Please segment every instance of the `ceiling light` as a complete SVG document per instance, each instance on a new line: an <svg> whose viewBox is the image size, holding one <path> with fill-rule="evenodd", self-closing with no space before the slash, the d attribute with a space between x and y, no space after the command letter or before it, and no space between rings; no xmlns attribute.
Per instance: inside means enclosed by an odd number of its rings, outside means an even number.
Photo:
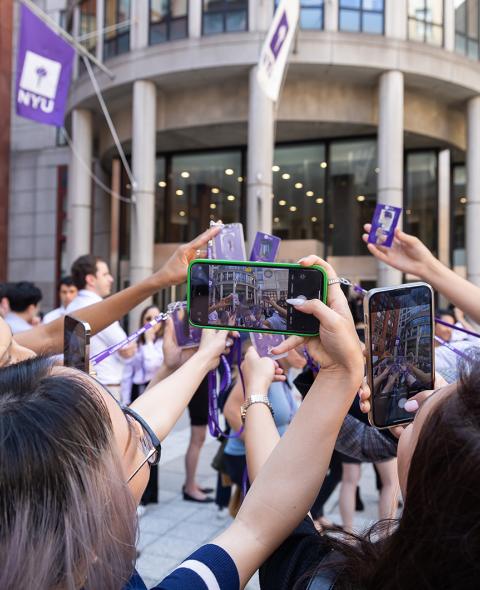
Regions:
<svg viewBox="0 0 480 590"><path fill-rule="evenodd" d="M180 217L184 217L186 216L186 212L182 210L183 211L179 211L179 215Z"/></svg>
<svg viewBox="0 0 480 590"><path fill-rule="evenodd" d="M412 213L411 209L407 209L406 212L407 215L410 215Z"/></svg>
<svg viewBox="0 0 480 590"><path fill-rule="evenodd" d="M211 192L214 194L218 194L220 193L220 189L215 187L211 189Z"/></svg>
<svg viewBox="0 0 480 590"><path fill-rule="evenodd" d="M217 208L217 205L215 203L211 203L210 205L210 209L212 209L213 210Z"/></svg>
<svg viewBox="0 0 480 590"><path fill-rule="evenodd" d="M288 173L284 173L283 175L282 173L282 178L285 180L287 180L291 178L290 174Z"/></svg>
<svg viewBox="0 0 480 590"><path fill-rule="evenodd" d="M463 204L467 203L467 198L465 197L461 197L460 199L460 203Z"/></svg>
<svg viewBox="0 0 480 590"><path fill-rule="evenodd" d="M380 168L376 167L378 168L375 168L375 172L377 175L380 171Z"/></svg>
<svg viewBox="0 0 480 590"><path fill-rule="evenodd" d="M318 204L323 204L324 200L324 199L320 197L318 198L314 201Z"/></svg>
<svg viewBox="0 0 480 590"><path fill-rule="evenodd" d="M178 196L182 196L184 193L185 192L181 189L177 189L176 191L176 195Z"/></svg>
<svg viewBox="0 0 480 590"><path fill-rule="evenodd" d="M275 217L273 221L276 223L277 223L281 220L280 219L279 217Z"/></svg>
<svg viewBox="0 0 480 590"><path fill-rule="evenodd" d="M334 229L335 227L336 226L332 223L330 224L329 225L329 229Z"/></svg>
<svg viewBox="0 0 480 590"><path fill-rule="evenodd" d="M228 169L225 169L225 174L229 176L233 175L234 174L234 170L230 168L226 168Z"/></svg>
<svg viewBox="0 0 480 590"><path fill-rule="evenodd" d="M275 166L272 166L272 171L274 172L278 172L280 169L281 168L277 165L273 165Z"/></svg>
<svg viewBox="0 0 480 590"><path fill-rule="evenodd" d="M357 201L360 202L364 202L366 198L364 195L358 195L357 197Z"/></svg>
<svg viewBox="0 0 480 590"><path fill-rule="evenodd" d="M312 218L311 216L311 221L315 223L318 220L317 217L313 216Z"/></svg>
<svg viewBox="0 0 480 590"><path fill-rule="evenodd" d="M126 184L126 188L129 189L131 189L131 184Z"/></svg>
<svg viewBox="0 0 480 590"><path fill-rule="evenodd" d="M292 213L293 212L297 211L297 207L295 206L290 206L289 209Z"/></svg>
<svg viewBox="0 0 480 590"><path fill-rule="evenodd" d="M181 173L181 177L186 179L190 177L190 173L187 171L182 171Z"/></svg>
<svg viewBox="0 0 480 590"><path fill-rule="evenodd" d="M312 197L314 196L314 192L310 190L306 192L306 196L308 197Z"/></svg>
<svg viewBox="0 0 480 590"><path fill-rule="evenodd" d="M235 196L233 195L228 195L227 198L227 200L232 202L235 201Z"/></svg>
<svg viewBox="0 0 480 590"><path fill-rule="evenodd" d="M323 169L327 168L327 162L324 161L320 163L320 167Z"/></svg>
<svg viewBox="0 0 480 590"><path fill-rule="evenodd" d="M303 188L303 184L300 182L296 182L298 183L294 183L296 184L294 185L296 189L300 189Z"/></svg>
<svg viewBox="0 0 480 590"><path fill-rule="evenodd" d="M284 206L288 203L284 200L280 200L278 204L281 206Z"/></svg>
<svg viewBox="0 0 480 590"><path fill-rule="evenodd" d="M166 181L162 181L164 180L158 182L158 186L162 188L165 188L167 185Z"/></svg>
<svg viewBox="0 0 480 590"><path fill-rule="evenodd" d="M241 176L237 177L237 181L240 183L242 183L244 179L242 178L244 177Z"/></svg>

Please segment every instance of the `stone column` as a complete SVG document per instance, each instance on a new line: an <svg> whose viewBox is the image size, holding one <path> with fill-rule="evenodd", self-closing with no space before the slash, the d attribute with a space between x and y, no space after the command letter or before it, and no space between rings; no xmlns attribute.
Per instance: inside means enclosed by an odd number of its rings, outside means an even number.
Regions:
<svg viewBox="0 0 480 590"><path fill-rule="evenodd" d="M253 67L250 72L249 107L248 137L247 174L247 239L250 248L253 243L257 231L262 231L266 233L272 233L272 193L273 175L272 170L274 146L274 103L264 94L257 81L257 68Z"/></svg>
<svg viewBox="0 0 480 590"><path fill-rule="evenodd" d="M99 61L103 62L103 30L105 26L105 0L97 0L96 5L96 22L97 26L96 47L96 56Z"/></svg>
<svg viewBox="0 0 480 590"><path fill-rule="evenodd" d="M444 0L444 48L449 51L455 51L455 13L454 0Z"/></svg>
<svg viewBox="0 0 480 590"><path fill-rule="evenodd" d="M202 33L202 3L198 0L189 0L188 5L188 32L190 38L200 38Z"/></svg>
<svg viewBox="0 0 480 590"><path fill-rule="evenodd" d="M249 7L249 16L250 30L263 31L268 31L274 15L275 5L274 0L262 0L259 2L250 0ZM253 5L256 11L255 14L255 20L253 21L250 16ZM254 29L252 26L253 23Z"/></svg>
<svg viewBox="0 0 480 590"><path fill-rule="evenodd" d="M407 2L400 2L397 0L386 0L384 4L384 12L385 36L400 39L407 39L407 20L408 16L407 9Z"/></svg>
<svg viewBox="0 0 480 590"><path fill-rule="evenodd" d="M338 31L339 15L339 4L338 0L325 0L324 5L324 27L325 31Z"/></svg>
<svg viewBox="0 0 480 590"><path fill-rule="evenodd" d="M149 42L149 9L150 3L145 1L141 2L132 2L130 10L131 14L130 37L130 50L133 51L147 47Z"/></svg>
<svg viewBox="0 0 480 590"><path fill-rule="evenodd" d="M480 181L480 95L469 100L467 108L467 152L466 156L467 176L466 233L466 256L467 276L468 280L480 286Z"/></svg>
<svg viewBox="0 0 480 590"><path fill-rule="evenodd" d="M131 206L130 249L130 284L136 283L152 274L154 259L155 184L156 138L156 105L157 93L155 84L149 81L138 80L133 85L132 148L132 172L137 185L131 189L135 202ZM138 325L140 309L137 308L130 313L130 324L132 328Z"/></svg>
<svg viewBox="0 0 480 590"><path fill-rule="evenodd" d="M378 202L398 207L403 207L403 155L404 101L404 83L403 74L399 71L389 71L382 74L379 81L378 144ZM391 286L402 282L402 273L379 261L378 266L378 286Z"/></svg>
<svg viewBox="0 0 480 590"><path fill-rule="evenodd" d="M71 116L73 149L70 154L69 176L67 253L68 267L79 256L90 252L91 240L92 179L90 172L92 165L93 134L92 113L84 109L74 109Z"/></svg>

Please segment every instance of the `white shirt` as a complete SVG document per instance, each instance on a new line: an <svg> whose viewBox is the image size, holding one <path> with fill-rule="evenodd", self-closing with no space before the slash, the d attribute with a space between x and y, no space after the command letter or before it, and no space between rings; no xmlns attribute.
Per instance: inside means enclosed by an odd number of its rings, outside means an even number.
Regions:
<svg viewBox="0 0 480 590"><path fill-rule="evenodd" d="M139 344L136 354L125 362L121 388L121 401L127 404L131 403L131 390L133 384L140 385L148 384L153 378L162 365L164 357L163 352L163 338L158 338L155 342L151 342L143 344Z"/></svg>
<svg viewBox="0 0 480 590"><path fill-rule="evenodd" d="M66 308L62 306L59 307L47 313L43 318L43 324L48 324L66 315Z"/></svg>
<svg viewBox="0 0 480 590"><path fill-rule="evenodd" d="M14 312L9 312L4 319L9 325L12 331L12 334L20 333L32 329L32 325L25 320L19 316Z"/></svg>
<svg viewBox="0 0 480 590"><path fill-rule="evenodd" d="M121 327L118 320L91 338L90 343L90 357L92 357L113 345L118 343L127 337L126 333ZM96 366L97 379L104 385L118 385L121 383L124 365L124 361L117 352L104 360ZM82 289L74 300L67 307L66 313L70 314L77 310L102 301L102 298L94 292Z"/></svg>

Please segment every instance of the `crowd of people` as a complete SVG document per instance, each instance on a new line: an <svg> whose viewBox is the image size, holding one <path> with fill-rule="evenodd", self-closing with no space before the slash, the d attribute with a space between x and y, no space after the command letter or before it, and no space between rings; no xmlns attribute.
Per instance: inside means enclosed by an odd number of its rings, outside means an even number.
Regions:
<svg viewBox="0 0 480 590"><path fill-rule="evenodd" d="M235 520L216 538L193 553L155 588L239 590L259 569L261 589L399 590L476 588L480 561L480 358L474 323L480 323L480 289L441 264L418 239L397 229L391 249L367 243L370 253L384 263L428 282L452 307L437 311L435 356L438 372L434 391L422 391L404 405L415 419L408 426L378 431L365 418L371 407L371 393L365 379L364 332L357 298L349 302L330 264L313 255L299 261L304 267L322 265L330 280L327 301L296 300L296 309L320 320L319 335L308 338L291 336L271 351L279 360L259 356L247 340L242 340L242 380L234 366L232 385L220 401L232 437L224 440L215 461L219 473L216 500L221 510L229 505ZM204 330L197 348L179 348L171 318L149 331L98 366L95 377L62 365L64 315L73 313L92 327L92 356L127 337L119 322L125 314L160 290L186 282L187 266L221 229L216 226L177 250L154 276L112 295L113 279L105 261L90 254L79 258L59 287L60 307L40 318L41 291L29 281L0 286L0 515L0 589L31 588L46 590L147 590L135 568L139 505L158 501L158 467L162 443L188 406L190 410L192 436L186 458L186 480L182 491L185 501L212 503L211 492L196 483L196 470L208 419L208 373L216 369L240 336L223 330ZM374 463L380 483L379 522L364 534L354 530L353 521L361 463ZM323 513L325 502L339 482L342 527L332 526ZM141 325L160 314L157 306L147 305L142 314ZM403 505L397 519L399 486Z"/></svg>

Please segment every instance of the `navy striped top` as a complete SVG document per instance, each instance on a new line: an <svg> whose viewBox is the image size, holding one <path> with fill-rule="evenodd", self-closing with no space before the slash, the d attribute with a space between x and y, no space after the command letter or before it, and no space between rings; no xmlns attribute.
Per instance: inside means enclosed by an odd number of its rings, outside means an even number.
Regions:
<svg viewBox="0 0 480 590"><path fill-rule="evenodd" d="M214 544L208 544L199 548L183 562L168 576L151 590L239 590L240 586L239 576L235 563L225 550ZM146 585L136 571L124 590L147 590Z"/></svg>

